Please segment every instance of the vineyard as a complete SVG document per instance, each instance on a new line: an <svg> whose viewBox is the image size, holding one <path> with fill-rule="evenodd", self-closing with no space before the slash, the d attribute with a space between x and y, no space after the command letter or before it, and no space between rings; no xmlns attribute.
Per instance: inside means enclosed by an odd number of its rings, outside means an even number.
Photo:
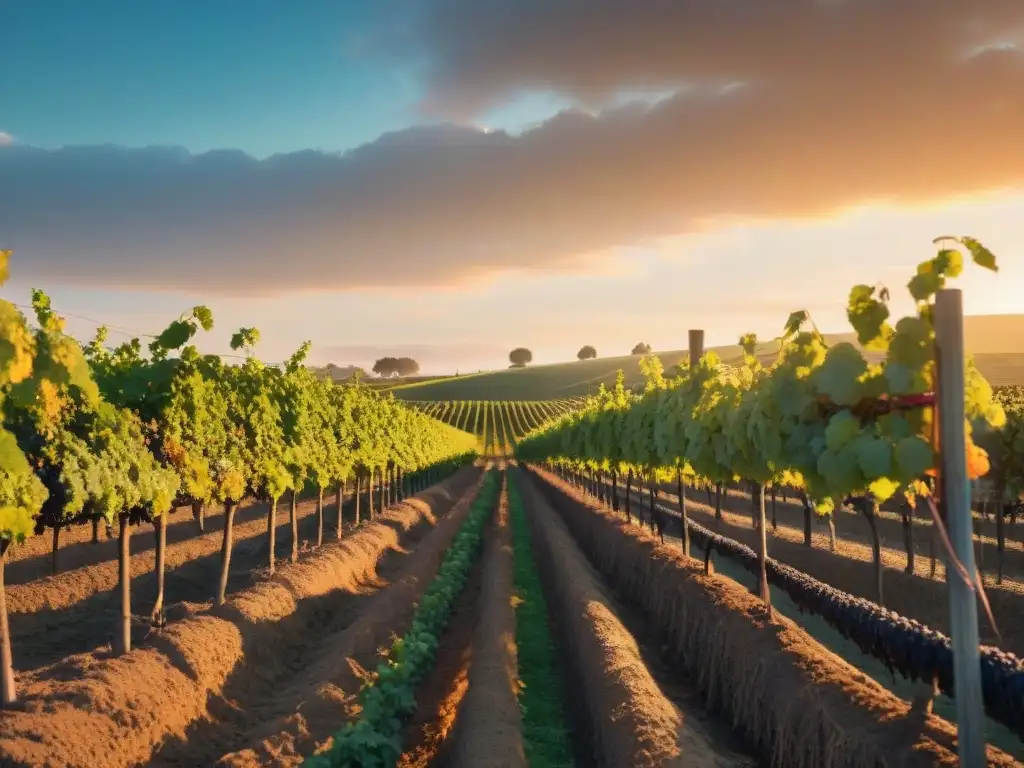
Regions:
<svg viewBox="0 0 1024 768"><path fill-rule="evenodd" d="M103 331L84 349L68 336L44 293L33 294L34 323L6 302L0 385L4 414L0 576L3 706L0 716L0 764L16 766L517 766L792 766L796 768L959 765L959 690L948 583L963 578L979 600L984 741L979 764L1011 767L1024 758L1024 550L1016 521L1024 488L1024 398L1020 387L992 387L971 363L964 371L962 447L938 427L937 294L961 269L960 251L943 250L910 280L917 313L890 324L886 291L854 287L848 313L862 347L825 340L806 313L794 313L770 357L748 336L736 361L708 353L667 372L655 355L640 358L644 393L619 378L587 399L402 401L359 384L337 386L306 367L307 344L280 367L256 358L257 330L241 328L232 344L245 361L235 366L195 351L194 338L214 325L209 309L194 307L144 349L139 340L108 349ZM952 445L962 449L974 496L978 578L951 551L943 457ZM958 243L982 267L995 261L976 240Z"/></svg>
<svg viewBox="0 0 1024 768"><path fill-rule="evenodd" d="M516 445L525 435L543 425L577 409L585 402L585 398L566 398L557 400L535 401L404 401L409 405L434 418L478 437L480 454L492 457L510 457L514 455Z"/></svg>

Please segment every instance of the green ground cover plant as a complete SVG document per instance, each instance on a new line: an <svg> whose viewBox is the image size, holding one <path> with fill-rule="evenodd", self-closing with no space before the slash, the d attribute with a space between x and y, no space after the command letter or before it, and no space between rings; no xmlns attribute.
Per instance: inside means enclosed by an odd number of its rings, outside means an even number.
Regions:
<svg viewBox="0 0 1024 768"><path fill-rule="evenodd" d="M563 768L573 765L571 743L563 710L564 692L558 671L555 650L549 629L547 609L540 580L535 566L522 499L518 486L519 473L515 472L508 485L509 503L513 545L517 659L521 684L519 699L522 716L523 741L528 763L533 768Z"/></svg>

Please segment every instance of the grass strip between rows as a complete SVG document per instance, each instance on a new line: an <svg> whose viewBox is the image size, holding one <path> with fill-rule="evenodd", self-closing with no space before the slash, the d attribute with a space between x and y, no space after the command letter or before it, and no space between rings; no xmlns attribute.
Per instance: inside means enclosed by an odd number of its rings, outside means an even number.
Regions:
<svg viewBox="0 0 1024 768"><path fill-rule="evenodd" d="M521 685L518 697L522 715L522 735L528 764L532 768L564 768L574 764L569 733L565 723L563 686L558 672L555 650L548 623L548 615L542 587L535 565L522 499L518 486L521 476L517 471L510 479L508 489L514 562L514 581L517 658Z"/></svg>
<svg viewBox="0 0 1024 768"><path fill-rule="evenodd" d="M356 721L348 723L335 734L331 749L304 761L303 765L312 768L391 768L401 756L404 720L415 710L415 688L435 664L438 646L456 603L469 577L473 564L481 552L485 528L493 513L501 486L501 472L492 469L487 475L466 519L445 554L441 567L420 601L409 630L404 637L395 640L388 653L388 660L380 665L372 679L357 694L362 713Z"/></svg>

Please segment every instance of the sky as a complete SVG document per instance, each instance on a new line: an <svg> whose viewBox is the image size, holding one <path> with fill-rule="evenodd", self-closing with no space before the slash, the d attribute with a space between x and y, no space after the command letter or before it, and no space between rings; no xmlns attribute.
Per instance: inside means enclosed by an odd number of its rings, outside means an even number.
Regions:
<svg viewBox="0 0 1024 768"><path fill-rule="evenodd" d="M223 353L234 329L258 326L263 359L280 361L309 338L315 362L371 366L380 355L413 356L429 374L506 367L509 349L527 345L538 363L568 360L586 343L603 356L625 354L640 340L662 349L685 348L687 328L705 328L708 344L733 343L742 332L775 337L791 310L807 309L823 331L846 331L845 300L852 284L890 285L896 310L908 308L902 288L939 235L973 235L997 253L1000 273L967 270L959 282L969 314L1024 313L1024 3L1019 0L509 0L217 0L90 0L0 0L0 247L15 250L3 298L27 304L31 287L44 288L80 339L108 324L114 342L157 332L196 303L212 308L217 326L198 342L204 351Z"/></svg>

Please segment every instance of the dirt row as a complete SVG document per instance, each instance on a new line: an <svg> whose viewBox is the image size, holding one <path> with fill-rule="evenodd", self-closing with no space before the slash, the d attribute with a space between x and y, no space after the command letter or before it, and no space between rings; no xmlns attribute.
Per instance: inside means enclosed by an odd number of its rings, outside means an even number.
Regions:
<svg viewBox="0 0 1024 768"><path fill-rule="evenodd" d="M117 659L94 653L78 655L39 671L24 685L18 707L0 714L0 763L5 765L48 766L212 765L226 753L244 752L228 759L227 764L294 765L302 760L290 752L312 751L338 724L345 694L354 692L356 685L335 687L338 698L332 701L327 671L337 676L345 659L366 648L371 662L381 636L386 638L444 548L457 528L447 522L465 513L483 477L480 468L467 468L414 498L395 506L339 543L333 542L297 563L284 565L274 578L238 592L223 609L204 611L171 625L145 647ZM279 721L293 725L300 738L275 740L272 726ZM353 646L353 654L337 656L343 637ZM307 716L319 706L325 712L321 722ZM377 622L365 616L374 611L387 617Z"/></svg>
<svg viewBox="0 0 1024 768"><path fill-rule="evenodd" d="M754 760L744 757L711 735L693 712L685 711L667 696L662 684L653 677L644 650L619 618L620 609L572 537L530 478L523 476L521 485L539 568L562 657L569 690L576 692L573 698L577 732L589 741L589 764L608 766L723 766L754 765Z"/></svg>
<svg viewBox="0 0 1024 768"><path fill-rule="evenodd" d="M589 560L623 599L645 615L647 625L657 632L671 668L686 673L700 688L709 707L727 717L749 747L767 764L799 768L845 768L900 765L913 766L957 765L955 730L948 722L909 705L823 647L783 616L769 619L762 603L742 586L722 576L707 576L700 562L689 558L572 489L553 475L536 471L540 492L556 510ZM989 766L1010 766L1016 763L1002 751L989 748Z"/></svg>
<svg viewBox="0 0 1024 768"><path fill-rule="evenodd" d="M768 555L844 592L877 602L876 575L870 547L850 541L839 541L835 552L829 551L826 541L819 540L810 548L803 544L802 532L780 526L777 532L769 527L767 533ZM906 558L890 550L883 550L883 578L885 607L949 635L950 629L948 587L943 580L927 578L927 572L906 573L901 566ZM979 629L982 642L1024 657L1024 584L1006 581L1002 587L986 583L986 592L996 623L995 629L982 612L979 616ZM723 520L716 520L713 507L688 499L687 508L691 520L757 550L760 536L751 527L749 515L723 510ZM678 508L674 498L663 505L678 529Z"/></svg>
<svg viewBox="0 0 1024 768"><path fill-rule="evenodd" d="M480 768L526 768L517 690L518 680L515 634L515 617L512 605L512 554L507 491L503 489L495 514L485 534L484 549L461 596L446 633L441 640L434 669L416 692L418 714L406 727L405 749L399 768L451 767Z"/></svg>

